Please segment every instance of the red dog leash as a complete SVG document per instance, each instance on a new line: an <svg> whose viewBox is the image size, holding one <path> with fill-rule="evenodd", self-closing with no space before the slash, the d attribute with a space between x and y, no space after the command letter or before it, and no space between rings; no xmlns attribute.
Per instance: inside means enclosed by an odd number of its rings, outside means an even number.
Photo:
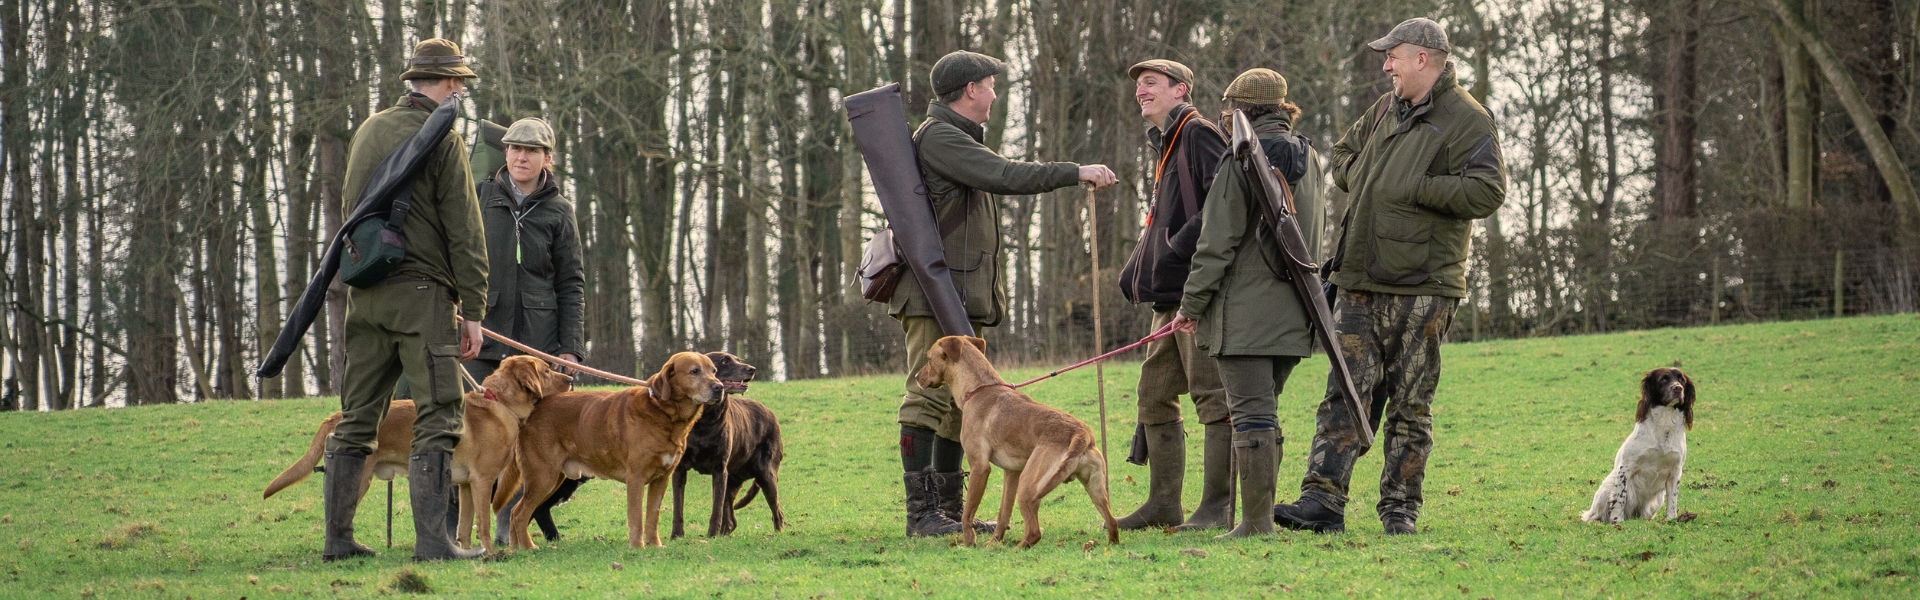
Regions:
<svg viewBox="0 0 1920 600"><path fill-rule="evenodd" d="M1100 361L1136 348L1174 333L1171 322L1147 336L1131 344L1072 365L1026 381L1007 386L1014 389L1021 388Z"/></svg>

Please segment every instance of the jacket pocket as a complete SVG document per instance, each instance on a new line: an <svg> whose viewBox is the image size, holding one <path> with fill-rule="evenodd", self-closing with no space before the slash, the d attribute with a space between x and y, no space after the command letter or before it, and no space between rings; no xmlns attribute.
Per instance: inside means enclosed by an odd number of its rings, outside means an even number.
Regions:
<svg viewBox="0 0 1920 600"><path fill-rule="evenodd" d="M525 338L520 341L536 348L549 351L558 349L558 322L557 295L548 289L522 292L521 307L523 326L519 332Z"/></svg>
<svg viewBox="0 0 1920 600"><path fill-rule="evenodd" d="M1427 281L1430 276L1425 267L1428 260L1434 225L1425 221L1379 214L1373 222L1374 246L1368 270L1369 277L1377 282L1392 285L1418 285Z"/></svg>

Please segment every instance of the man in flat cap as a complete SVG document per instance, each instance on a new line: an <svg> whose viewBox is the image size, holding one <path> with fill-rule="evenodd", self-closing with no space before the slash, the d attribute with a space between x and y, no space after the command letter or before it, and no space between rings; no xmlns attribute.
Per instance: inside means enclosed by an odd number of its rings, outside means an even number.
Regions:
<svg viewBox="0 0 1920 600"><path fill-rule="evenodd" d="M462 426L460 363L475 357L481 349L480 326L486 307L488 261L479 207L471 182L464 139L451 131L429 156L411 192L411 208L404 221L405 256L388 279L370 288L349 290L345 328L345 366L341 421L326 441L324 561L374 554L353 540L353 519L361 494L359 474L372 447L397 379L406 377L417 399L408 476L416 539L414 560L477 559L484 551L457 548L448 527L451 502L451 452L460 439ZM437 38L419 42L402 78L413 90L393 106L368 118L353 133L343 186L344 214L352 212L374 168L421 129L431 112L476 76L456 44Z"/></svg>
<svg viewBox="0 0 1920 600"><path fill-rule="evenodd" d="M988 194L1036 194L1084 183L1101 189L1114 183L1117 177L1104 165L1080 165L1064 162L1028 162L1005 159L983 144L984 125L996 98L996 77L1005 72L1005 64L993 57L958 50L940 58L930 71L930 85L937 98L929 102L926 120L913 136L927 191L934 204L936 218L952 233L943 236L944 255L954 284L976 331L999 324L1006 310L1000 270L1002 263L999 205ZM944 535L959 532L964 481L961 463L964 452L958 440L962 414L946 388L930 389L918 385L913 375L928 361L927 353L943 333L918 282L903 277L890 301L890 314L903 326L908 363L905 391L897 419L901 426L900 450L905 474L907 533L911 536ZM990 531L991 524L977 521L973 526Z"/></svg>
<svg viewBox="0 0 1920 600"><path fill-rule="evenodd" d="M1385 448L1377 512L1387 534L1413 534L1421 503L1424 472L1432 444L1430 408L1440 374L1440 348L1460 300L1465 294L1472 220L1493 215L1505 201L1506 175L1494 122L1488 112L1457 83L1446 33L1432 20L1417 18L1405 21L1368 47L1386 54L1384 68L1394 87L1348 128L1331 155L1334 182L1353 198L1332 263L1331 283L1341 288L1333 299L1335 329L1359 395L1368 403ZM1342 532L1352 466L1366 450L1343 403L1338 382L1330 375L1326 394L1317 411L1317 427L1299 500L1273 507L1276 523L1294 529Z"/></svg>
<svg viewBox="0 0 1920 600"><path fill-rule="evenodd" d="M1137 386L1137 414L1133 448L1127 460L1141 465L1141 450L1149 470L1148 500L1135 511L1118 519L1119 528L1132 530L1176 526L1182 530L1221 528L1232 524L1233 496L1231 438L1225 394L1213 359L1195 348L1193 335L1182 332L1150 343ZM1150 303L1154 312L1153 331L1175 318L1201 226L1200 214L1228 143L1218 127L1189 103L1194 81L1192 70L1179 62L1155 58L1133 65L1127 72L1136 85L1134 95L1147 126L1146 135L1152 158L1152 196L1144 234L1120 273L1118 282L1124 297L1137 304ZM1185 469L1184 429L1179 395L1190 394L1198 421L1205 431L1202 498L1191 518L1186 518L1181 500Z"/></svg>

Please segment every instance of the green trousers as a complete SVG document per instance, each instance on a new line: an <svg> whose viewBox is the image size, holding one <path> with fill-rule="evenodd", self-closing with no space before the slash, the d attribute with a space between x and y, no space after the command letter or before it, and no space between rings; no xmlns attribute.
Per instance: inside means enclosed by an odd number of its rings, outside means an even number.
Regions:
<svg viewBox="0 0 1920 600"><path fill-rule="evenodd" d="M904 331L907 356L907 374L898 419L900 424L933 430L941 438L958 441L962 417L961 410L946 388L931 389L920 386L914 377L929 361L927 353L944 334L933 317L908 316L899 318ZM971 324L977 335L984 335L985 325L977 322Z"/></svg>
<svg viewBox="0 0 1920 600"><path fill-rule="evenodd" d="M1180 395L1188 394L1195 406L1194 414L1202 425L1222 423L1230 417L1227 396L1215 359L1197 348L1194 334L1177 333L1147 344L1147 357L1142 364L1137 389L1137 422L1151 426L1181 421ZM1173 320L1179 311L1171 309L1154 313L1151 329L1156 330Z"/></svg>
<svg viewBox="0 0 1920 600"><path fill-rule="evenodd" d="M369 289L350 289L345 324L345 355L344 388L341 398L342 419L327 441L327 451L371 452L397 380L405 376L414 395L417 410L411 452L451 451L460 439L463 406L458 361L459 349L454 306L449 289L417 276L397 276Z"/></svg>

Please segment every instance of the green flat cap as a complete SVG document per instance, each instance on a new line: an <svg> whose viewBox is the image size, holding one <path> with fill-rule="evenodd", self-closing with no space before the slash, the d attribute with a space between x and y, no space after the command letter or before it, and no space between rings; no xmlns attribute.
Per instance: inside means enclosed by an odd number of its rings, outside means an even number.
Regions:
<svg viewBox="0 0 1920 600"><path fill-rule="evenodd" d="M1194 85L1193 73L1188 67L1176 61L1161 59L1151 59L1137 63L1129 68L1127 73L1130 80L1137 80L1142 72L1151 71L1162 73L1177 82L1186 84L1191 89Z"/></svg>
<svg viewBox="0 0 1920 600"><path fill-rule="evenodd" d="M477 74L468 67L470 59L462 54L458 45L448 40L437 38L432 38L419 42L415 47L413 57L408 60L409 70L400 76L403 81L419 79L478 78Z"/></svg>
<svg viewBox="0 0 1920 600"><path fill-rule="evenodd" d="M1005 65L1002 61L982 54L966 51L956 51L947 54L938 60L931 70L930 80L935 96L942 96L990 76L998 75L1005 72Z"/></svg>
<svg viewBox="0 0 1920 600"><path fill-rule="evenodd" d="M514 122L506 131L501 140L504 144L553 150L555 145L555 135L551 127L541 118L525 118Z"/></svg>
<svg viewBox="0 0 1920 600"><path fill-rule="evenodd" d="M1452 49L1445 32L1438 23L1426 18L1414 18L1401 22L1386 36L1367 44L1374 51L1385 52L1403 43L1408 43L1445 52L1451 52Z"/></svg>
<svg viewBox="0 0 1920 600"><path fill-rule="evenodd" d="M1288 83L1282 75L1272 70L1264 68L1254 68L1239 74L1230 84L1223 95L1223 100L1237 100L1258 105L1277 105L1285 100L1289 87Z"/></svg>

